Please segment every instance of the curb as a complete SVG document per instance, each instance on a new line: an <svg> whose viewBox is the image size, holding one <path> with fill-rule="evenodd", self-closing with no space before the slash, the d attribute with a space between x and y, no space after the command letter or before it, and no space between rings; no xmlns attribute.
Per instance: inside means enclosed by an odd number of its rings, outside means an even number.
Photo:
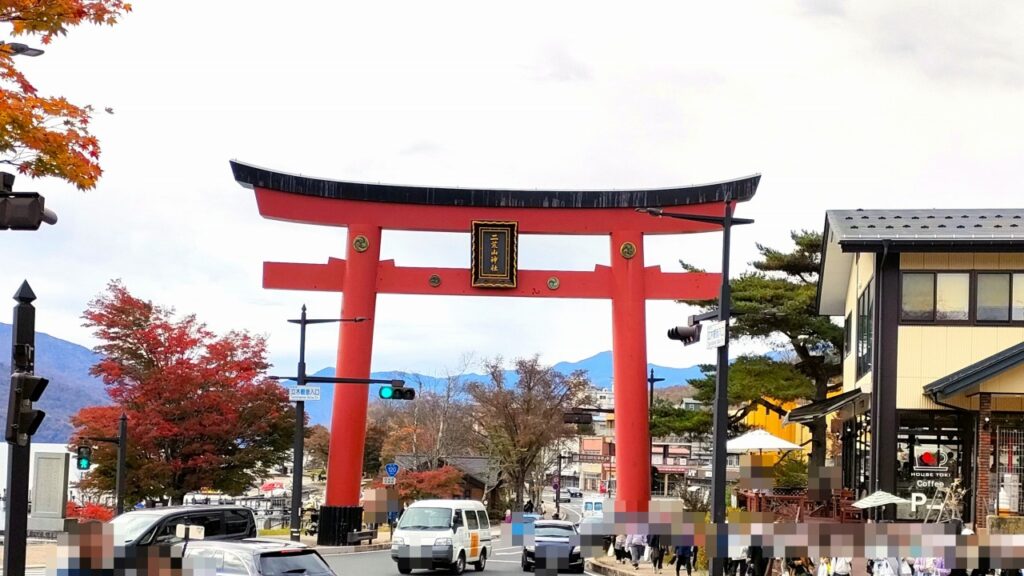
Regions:
<svg viewBox="0 0 1024 576"><path fill-rule="evenodd" d="M340 555L360 552L364 552L386 550L390 550L391 546L390 542L383 543L367 545L349 546L317 546L311 547L316 549L322 555Z"/></svg>
<svg viewBox="0 0 1024 576"><path fill-rule="evenodd" d="M595 559L596 560L588 560L585 562L585 566L589 571L606 576L626 576L631 574L635 574L635 571L628 571L608 565Z"/></svg>

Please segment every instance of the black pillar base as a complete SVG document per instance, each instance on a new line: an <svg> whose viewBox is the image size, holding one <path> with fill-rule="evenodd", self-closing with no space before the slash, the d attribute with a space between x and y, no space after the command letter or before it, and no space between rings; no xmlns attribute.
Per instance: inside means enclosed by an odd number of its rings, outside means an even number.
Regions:
<svg viewBox="0 0 1024 576"><path fill-rule="evenodd" d="M321 506L318 523L317 546L340 546L349 545L348 537L351 532L361 530L363 509L361 506Z"/></svg>

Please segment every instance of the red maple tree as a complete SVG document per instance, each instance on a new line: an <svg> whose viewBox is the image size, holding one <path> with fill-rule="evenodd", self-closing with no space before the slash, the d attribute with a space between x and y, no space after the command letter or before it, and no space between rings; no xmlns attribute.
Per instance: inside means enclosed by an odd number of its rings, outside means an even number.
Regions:
<svg viewBox="0 0 1024 576"><path fill-rule="evenodd" d="M68 502L66 506L66 512L65 516L68 518L77 518L81 522L94 521L107 522L115 516L115 510L97 503L90 502L83 505L79 505L74 502Z"/></svg>
<svg viewBox="0 0 1024 576"><path fill-rule="evenodd" d="M111 282L106 292L90 303L84 314L85 323L102 343L95 350L104 357L91 370L103 380L114 405L85 407L71 418L76 430L71 445L77 445L82 437L115 437L120 413L128 415L126 503L170 499L172 503L181 503L185 494L207 487L234 495L244 492L288 459L295 414L284 389L266 376L266 346L263 338L236 331L218 337L192 315L175 320L173 311L135 297L119 282ZM97 466L82 482L82 490L113 490L116 476L116 446L94 442L93 460Z"/></svg>
<svg viewBox="0 0 1024 576"><path fill-rule="evenodd" d="M433 470L419 471L402 470L396 477L395 489L401 501L415 501L425 499L447 499L459 497L463 494L463 473L455 467L449 466L444 466ZM376 489L385 487L382 482L378 481L373 484Z"/></svg>
<svg viewBox="0 0 1024 576"><path fill-rule="evenodd" d="M15 166L19 172L33 177L54 176L70 182L83 190L93 188L102 172L98 162L100 153L99 141L88 130L93 107L74 105L62 97L42 97L17 66L12 44L1 44L0 49L0 163ZM54 37L66 35L69 28L85 23L114 25L119 17L131 10L131 5L121 0L0 0L0 22L10 23L12 35L38 35L42 44L49 44Z"/></svg>

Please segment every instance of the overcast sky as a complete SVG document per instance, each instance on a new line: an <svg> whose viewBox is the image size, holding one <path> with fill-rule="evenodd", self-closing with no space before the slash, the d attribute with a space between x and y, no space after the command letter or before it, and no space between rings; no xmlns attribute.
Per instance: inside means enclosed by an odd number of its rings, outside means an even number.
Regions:
<svg viewBox="0 0 1024 576"><path fill-rule="evenodd" d="M79 315L111 278L121 278L135 295L196 314L218 331L242 328L267 335L278 374L295 368L299 330L285 322L306 302L312 316L335 317L341 312L339 294L268 291L260 287L263 260L321 263L344 254L346 230L268 221L259 217L252 192L232 181L228 159L326 178L420 185L520 188L631 188L688 185L762 173L758 194L737 213L758 223L735 230L733 268L743 271L756 254L755 241L786 248L790 229L820 229L829 208L1020 207L1023 162L1024 5L1012 2L616 2L280 1L236 0L162 2L141 0L117 27L82 27L55 41L40 58L19 60L41 92L116 110L96 117L93 132L102 139L104 176L96 189L85 194L60 181L19 179L14 189L42 191L61 222L33 233L1 232L0 292L13 293L26 277L38 295L38 330L87 345L95 344ZM457 366L463 354L512 357L541 353L545 361L577 360L611 348L610 303L601 301L384 296L378 298L373 368L438 373ZM402 265L469 267L469 236L385 232L381 255ZM520 267L587 270L609 262L607 238L522 237ZM681 347L663 335L690 312L671 302L649 302L647 312L649 361L679 367L713 360L705 346ZM677 272L679 258L718 271L721 234L648 238L646 263ZM333 364L338 332L332 327L311 327L308 362L312 370Z"/></svg>

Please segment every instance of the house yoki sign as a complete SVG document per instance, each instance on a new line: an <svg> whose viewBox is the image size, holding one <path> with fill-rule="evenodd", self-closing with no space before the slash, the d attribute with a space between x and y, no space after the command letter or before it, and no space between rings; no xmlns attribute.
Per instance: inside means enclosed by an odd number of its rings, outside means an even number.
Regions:
<svg viewBox="0 0 1024 576"><path fill-rule="evenodd" d="M954 476L948 452L938 451L922 452L917 458L910 472L911 483L911 510L915 512L919 506L925 505L937 489L945 488Z"/></svg>

